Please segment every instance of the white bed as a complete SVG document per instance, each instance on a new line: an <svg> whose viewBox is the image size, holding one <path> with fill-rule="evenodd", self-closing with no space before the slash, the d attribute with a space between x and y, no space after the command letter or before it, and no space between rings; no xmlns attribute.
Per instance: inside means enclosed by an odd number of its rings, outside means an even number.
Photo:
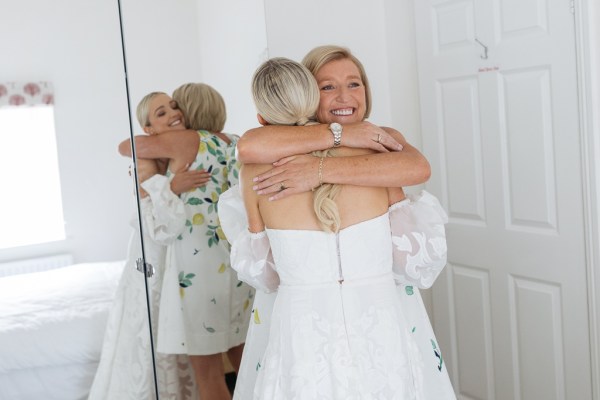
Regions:
<svg viewBox="0 0 600 400"><path fill-rule="evenodd" d="M125 261L78 264L48 271L17 275L0 278L0 400L81 400L86 399L99 361L107 318Z"/></svg>

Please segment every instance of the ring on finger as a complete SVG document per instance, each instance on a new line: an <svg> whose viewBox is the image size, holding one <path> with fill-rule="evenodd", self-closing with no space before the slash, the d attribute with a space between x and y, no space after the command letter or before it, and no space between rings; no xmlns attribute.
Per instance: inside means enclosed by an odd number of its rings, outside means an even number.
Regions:
<svg viewBox="0 0 600 400"><path fill-rule="evenodd" d="M376 142L379 143L380 143L381 135L382 134L378 134Z"/></svg>
<svg viewBox="0 0 600 400"><path fill-rule="evenodd" d="M286 187L282 181L280 184L280 186L279 190L282 191L286 189Z"/></svg>

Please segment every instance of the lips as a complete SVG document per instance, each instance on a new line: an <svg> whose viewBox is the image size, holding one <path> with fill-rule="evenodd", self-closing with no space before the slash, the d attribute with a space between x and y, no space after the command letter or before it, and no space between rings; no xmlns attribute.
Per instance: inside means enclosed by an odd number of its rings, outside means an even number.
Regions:
<svg viewBox="0 0 600 400"><path fill-rule="evenodd" d="M344 109L339 109L331 110L331 113L336 116L348 116L353 114L354 112L354 108L342 108Z"/></svg>
<svg viewBox="0 0 600 400"><path fill-rule="evenodd" d="M176 119L178 120L175 120L168 125L171 127L172 127L180 125L182 123L181 119Z"/></svg>

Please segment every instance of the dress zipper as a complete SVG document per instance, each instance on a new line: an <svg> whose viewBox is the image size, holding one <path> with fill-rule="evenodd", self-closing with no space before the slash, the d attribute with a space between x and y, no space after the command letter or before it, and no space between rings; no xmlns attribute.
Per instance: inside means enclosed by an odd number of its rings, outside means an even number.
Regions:
<svg viewBox="0 0 600 400"><path fill-rule="evenodd" d="M344 281L341 258L340 246L339 237L339 232L336 232L336 245L337 249L338 267L338 272L339 276L338 283L341 285Z"/></svg>

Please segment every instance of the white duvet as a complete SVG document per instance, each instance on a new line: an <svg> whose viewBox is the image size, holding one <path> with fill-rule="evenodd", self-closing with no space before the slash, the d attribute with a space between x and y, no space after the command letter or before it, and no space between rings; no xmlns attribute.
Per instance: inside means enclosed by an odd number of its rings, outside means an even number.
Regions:
<svg viewBox="0 0 600 400"><path fill-rule="evenodd" d="M107 318L125 261L80 264L43 272L5 277L0 279L0 400L47 398L73 399L84 398L91 384L100 355Z"/></svg>

